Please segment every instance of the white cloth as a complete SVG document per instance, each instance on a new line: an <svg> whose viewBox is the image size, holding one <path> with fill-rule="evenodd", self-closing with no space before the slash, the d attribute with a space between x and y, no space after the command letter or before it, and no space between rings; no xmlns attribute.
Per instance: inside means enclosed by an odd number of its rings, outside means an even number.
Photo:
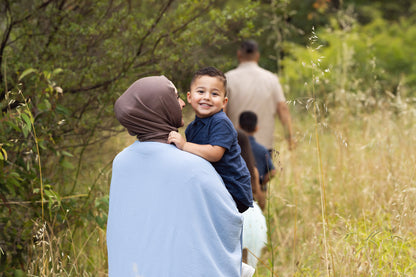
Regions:
<svg viewBox="0 0 416 277"><path fill-rule="evenodd" d="M214 276L241 277L242 237L242 216L238 211L232 198L226 189L220 177L209 162L195 155L179 150L175 146L156 142L135 142L117 155L113 163L107 231L109 277L126 277L130 276L151 277Z"/></svg>
<svg viewBox="0 0 416 277"><path fill-rule="evenodd" d="M247 264L243 263L242 264L242 272L241 277L252 277L254 275L255 269L251 266Z"/></svg>
<svg viewBox="0 0 416 277"><path fill-rule="evenodd" d="M227 80L227 93L228 101L226 111L228 116L236 128L238 127L240 114L245 111L250 111L255 112L258 118L258 130L254 135L257 142L269 149L273 148L273 138L277 108L277 103L286 101L277 75L260 67L256 62L242 62L237 68L225 73Z"/></svg>
<svg viewBox="0 0 416 277"><path fill-rule="evenodd" d="M267 241L267 226L265 218L260 208L256 201L253 204L254 207L249 209L243 213L244 220L243 227L243 248L249 249L247 259L247 264L255 268L257 267L258 258L260 258L262 250L266 245Z"/></svg>

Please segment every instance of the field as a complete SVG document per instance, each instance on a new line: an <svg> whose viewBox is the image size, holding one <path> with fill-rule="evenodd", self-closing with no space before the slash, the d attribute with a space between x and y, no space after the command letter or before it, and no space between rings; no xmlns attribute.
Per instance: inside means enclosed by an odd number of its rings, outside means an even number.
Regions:
<svg viewBox="0 0 416 277"><path fill-rule="evenodd" d="M292 114L297 142L296 150L288 151L286 142L280 134L281 126L276 122L276 153L273 158L279 173L269 184L268 202L265 214L269 227L269 242L259 260L255 276L416 276L416 180L416 114L412 105L398 107L390 103L381 108L354 113L349 109L340 107L329 108L324 112L291 105ZM93 207L90 217L89 224L82 226L68 226L58 234L51 233L47 227L44 243L33 245L32 262L28 267L29 276L106 276L107 265L106 260L105 225L109 185L111 174L111 161L114 155L135 139L123 132L104 144L87 150L80 177L88 186ZM189 110L184 110L187 124L192 117ZM78 216L68 209L68 217ZM63 199L62 209L66 206Z"/></svg>
<svg viewBox="0 0 416 277"><path fill-rule="evenodd" d="M270 182L268 206L266 214L269 224L269 243L268 248L260 260L256 276L416 276L416 182L415 178L416 168L416 120L415 111L411 109L401 110L386 108L355 116L343 109L329 110L327 117L310 115L302 118L294 114L298 143L296 151L289 152L281 138L277 137L279 156L275 156L275 162L281 166L280 175Z"/></svg>

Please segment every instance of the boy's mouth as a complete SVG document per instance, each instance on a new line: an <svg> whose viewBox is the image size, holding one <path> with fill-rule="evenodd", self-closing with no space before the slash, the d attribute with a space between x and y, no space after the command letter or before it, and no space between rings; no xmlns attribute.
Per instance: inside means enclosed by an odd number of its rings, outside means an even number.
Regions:
<svg viewBox="0 0 416 277"><path fill-rule="evenodd" d="M212 105L205 103L199 103L199 105L203 107L207 107L207 108L212 106Z"/></svg>

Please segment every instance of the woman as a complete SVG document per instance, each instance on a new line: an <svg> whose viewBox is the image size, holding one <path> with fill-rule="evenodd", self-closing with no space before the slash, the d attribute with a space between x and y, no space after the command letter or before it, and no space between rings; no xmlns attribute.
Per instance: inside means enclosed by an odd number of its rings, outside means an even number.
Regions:
<svg viewBox="0 0 416 277"><path fill-rule="evenodd" d="M138 140L118 154L114 160L110 192L110 202L107 229L109 276L137 276L148 277L179 276L241 276L241 244L242 218L221 179L209 162L195 155L182 151L167 143L168 134L183 125L181 110L185 104L179 97L173 84L165 76L153 76L140 79L131 85L115 103L115 113L118 120L128 131L131 135L137 136Z"/></svg>

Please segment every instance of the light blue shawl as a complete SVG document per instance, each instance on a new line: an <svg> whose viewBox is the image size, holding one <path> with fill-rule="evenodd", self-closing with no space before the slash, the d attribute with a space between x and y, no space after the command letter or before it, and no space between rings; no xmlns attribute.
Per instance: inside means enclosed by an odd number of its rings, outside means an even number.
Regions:
<svg viewBox="0 0 416 277"><path fill-rule="evenodd" d="M241 239L243 219L221 179L209 162L195 155L179 150L175 146L157 142L141 142L137 141L117 155L114 161L110 191L110 201L107 230L109 277L125 277L129 276L152 277L176 276L241 277Z"/></svg>

